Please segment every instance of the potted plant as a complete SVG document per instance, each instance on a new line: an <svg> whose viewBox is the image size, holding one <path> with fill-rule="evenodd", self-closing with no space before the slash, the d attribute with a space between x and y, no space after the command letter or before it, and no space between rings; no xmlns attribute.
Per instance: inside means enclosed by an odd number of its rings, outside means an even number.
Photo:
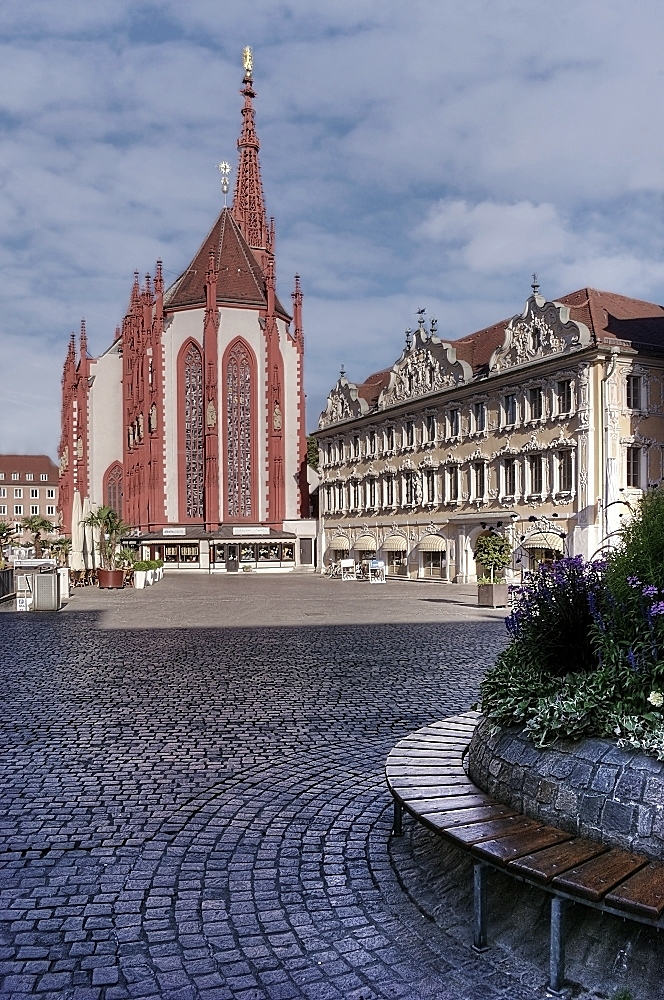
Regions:
<svg viewBox="0 0 664 1000"><path fill-rule="evenodd" d="M22 527L33 535L33 544L35 552L35 558L40 560L43 556L43 547L42 534L53 532L53 525L48 519L35 515L23 518Z"/></svg>
<svg viewBox="0 0 664 1000"><path fill-rule="evenodd" d="M494 534L485 534L478 538L474 555L476 561L489 571L489 577L483 577L478 580L478 605L488 607L507 607L508 595L508 587L506 582L502 581L496 582L494 574L509 565L512 555L512 547L508 538L502 535Z"/></svg>
<svg viewBox="0 0 664 1000"><path fill-rule="evenodd" d="M143 560L139 560L134 563L133 571L134 589L144 589L146 585L149 568L148 562Z"/></svg>
<svg viewBox="0 0 664 1000"><path fill-rule="evenodd" d="M82 523L86 525L99 530L99 537L98 548L102 567L97 572L99 587L105 589L122 589L124 573L122 569L118 567L119 554L118 549L120 538L130 530L130 526L123 522L115 510L108 506L102 506L88 515Z"/></svg>

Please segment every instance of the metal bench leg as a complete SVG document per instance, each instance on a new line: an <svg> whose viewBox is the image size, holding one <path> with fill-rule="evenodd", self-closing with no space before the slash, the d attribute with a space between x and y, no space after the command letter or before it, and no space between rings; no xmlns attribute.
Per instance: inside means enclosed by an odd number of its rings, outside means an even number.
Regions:
<svg viewBox="0 0 664 1000"><path fill-rule="evenodd" d="M484 863L479 862L474 864L473 874L474 884L474 933L473 950L480 953L488 950L487 929L488 918L487 909L487 883L489 867Z"/></svg>
<svg viewBox="0 0 664 1000"><path fill-rule="evenodd" d="M565 914L572 902L557 896L553 896L551 902L550 945L550 978L547 995L566 999L571 997L571 990L564 987L565 955Z"/></svg>
<svg viewBox="0 0 664 1000"><path fill-rule="evenodd" d="M403 807L400 801L395 796L393 801L394 807L394 814L392 834L394 836L403 836Z"/></svg>

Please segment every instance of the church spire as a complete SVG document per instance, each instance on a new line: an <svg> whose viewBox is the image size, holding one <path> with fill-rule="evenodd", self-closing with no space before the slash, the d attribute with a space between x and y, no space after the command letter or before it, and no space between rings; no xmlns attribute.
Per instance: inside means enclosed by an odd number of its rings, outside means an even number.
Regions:
<svg viewBox="0 0 664 1000"><path fill-rule="evenodd" d="M256 95L253 86L253 64L251 48L246 47L243 54L244 68L243 88L240 92L244 97L244 105L242 111L243 121L241 133L237 143L239 154L239 162L232 209L232 213L247 243L252 250L261 250L269 254L272 249L270 235L266 217L258 156L259 142L255 127L255 113L252 101ZM259 257L261 265L265 264L263 253Z"/></svg>

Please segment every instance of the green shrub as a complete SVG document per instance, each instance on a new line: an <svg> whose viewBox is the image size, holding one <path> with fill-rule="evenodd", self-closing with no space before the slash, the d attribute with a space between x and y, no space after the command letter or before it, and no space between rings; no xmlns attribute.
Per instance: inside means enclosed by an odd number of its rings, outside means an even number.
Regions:
<svg viewBox="0 0 664 1000"><path fill-rule="evenodd" d="M135 562L133 567L134 571L147 571L150 567L148 561L143 560L139 560Z"/></svg>

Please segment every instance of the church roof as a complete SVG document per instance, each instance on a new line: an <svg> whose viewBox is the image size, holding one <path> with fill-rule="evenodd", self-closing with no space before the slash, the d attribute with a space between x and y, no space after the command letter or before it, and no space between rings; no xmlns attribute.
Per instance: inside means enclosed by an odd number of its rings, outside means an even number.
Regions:
<svg viewBox="0 0 664 1000"><path fill-rule="evenodd" d="M589 329L594 343L598 345L630 346L636 350L649 351L664 351L664 306L586 287L555 300L569 307L571 320L584 323ZM449 341L456 350L457 357L471 365L474 375L486 370L493 352L504 343L505 331L511 317L456 340ZM357 392L372 406L376 404L379 393L388 380L390 368L370 375L363 383L357 385Z"/></svg>
<svg viewBox="0 0 664 1000"><path fill-rule="evenodd" d="M215 268L218 272L217 287L217 305L246 305L264 309L267 305L267 295L264 275L254 255L246 242L229 208L224 208L189 265L164 294L164 308L169 312L183 308L206 307L206 275L209 263L210 250L214 255ZM291 318L276 298L275 308L278 315L287 321Z"/></svg>

